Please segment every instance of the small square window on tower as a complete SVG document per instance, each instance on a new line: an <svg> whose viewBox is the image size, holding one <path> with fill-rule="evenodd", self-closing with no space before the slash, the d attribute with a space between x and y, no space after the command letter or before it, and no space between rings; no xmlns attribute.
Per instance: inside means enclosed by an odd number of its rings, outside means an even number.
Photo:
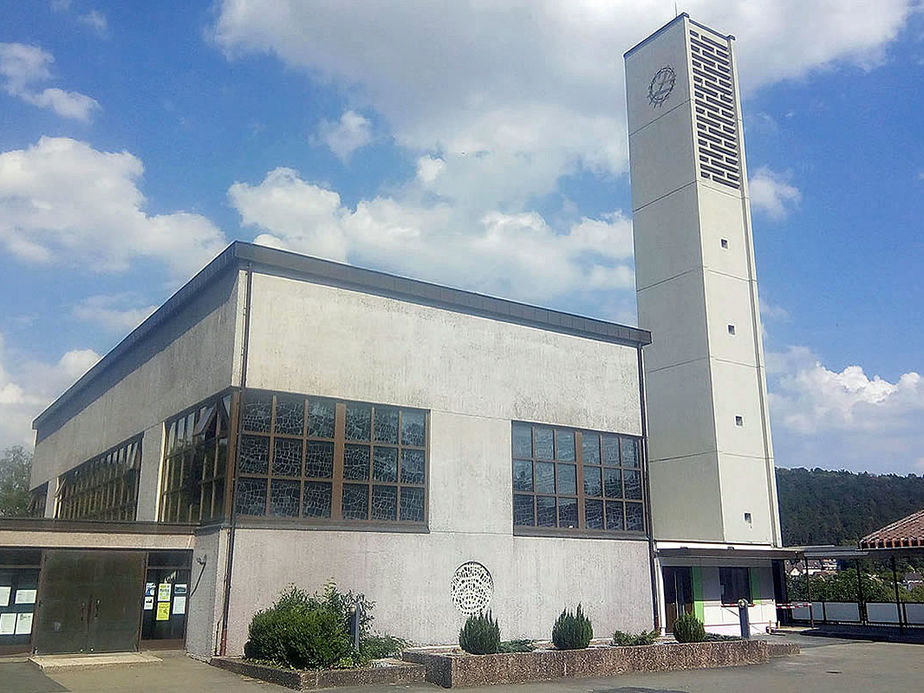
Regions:
<svg viewBox="0 0 924 693"><path fill-rule="evenodd" d="M752 514L749 512L745 512L744 515L744 520L748 525L752 525Z"/></svg>
<svg viewBox="0 0 924 693"><path fill-rule="evenodd" d="M736 334L736 329L734 324L728 324L727 327L728 332L731 336Z"/></svg>
<svg viewBox="0 0 924 693"><path fill-rule="evenodd" d="M728 247L728 240L723 238L720 242L722 248L727 249Z"/></svg>
<svg viewBox="0 0 924 693"><path fill-rule="evenodd" d="M735 424L740 427L743 426L743 417L739 415L735 415Z"/></svg>

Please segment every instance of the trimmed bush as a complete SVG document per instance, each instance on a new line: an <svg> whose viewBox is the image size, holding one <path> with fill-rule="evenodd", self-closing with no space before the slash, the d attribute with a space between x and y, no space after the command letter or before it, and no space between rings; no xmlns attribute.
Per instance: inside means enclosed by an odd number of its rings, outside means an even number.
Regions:
<svg viewBox="0 0 924 693"><path fill-rule="evenodd" d="M476 615L469 616L459 634L459 645L465 651L472 654L494 654L498 652L501 644L499 627L497 621L492 618L490 610L486 613L482 612Z"/></svg>
<svg viewBox="0 0 924 693"><path fill-rule="evenodd" d="M312 594L293 585L281 593L272 607L255 614L249 628L249 638L244 649L244 656L249 659L300 669L349 667L367 663L372 660L397 654L411 644L406 641L387 635L372 635L369 629L374 603L352 593L339 591L334 582L328 582L320 592ZM351 634L351 626L356 603L361 606L359 652L354 649Z"/></svg>
<svg viewBox="0 0 924 693"><path fill-rule="evenodd" d="M613 636L612 644L618 646L641 646L652 645L656 641L659 634L659 630L643 631L637 634L616 630Z"/></svg>
<svg viewBox="0 0 924 693"><path fill-rule="evenodd" d="M245 656L250 659L268 661L300 669L329 668L351 656L353 650L351 640L339 614L329 609L312 609L301 606L275 607L256 613L249 627L249 639L245 646Z"/></svg>
<svg viewBox="0 0 924 693"><path fill-rule="evenodd" d="M555 622L552 631L552 640L556 648L562 650L582 649L587 648L593 636L592 622L583 614L580 603L574 613L565 609Z"/></svg>
<svg viewBox="0 0 924 693"><path fill-rule="evenodd" d="M703 623L692 614L684 614L675 621L673 628L673 633L676 640L681 643L700 642L705 641L706 635Z"/></svg>

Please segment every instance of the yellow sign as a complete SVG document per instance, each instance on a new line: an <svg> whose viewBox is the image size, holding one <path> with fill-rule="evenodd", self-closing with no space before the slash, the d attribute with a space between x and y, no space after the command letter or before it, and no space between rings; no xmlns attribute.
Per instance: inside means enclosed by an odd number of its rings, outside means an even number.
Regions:
<svg viewBox="0 0 924 693"><path fill-rule="evenodd" d="M158 587L158 601L170 601L171 595L171 591L172 585L169 583L161 583Z"/></svg>
<svg viewBox="0 0 924 693"><path fill-rule="evenodd" d="M170 616L170 602L159 602L157 605L156 617L156 621L165 621L169 620Z"/></svg>

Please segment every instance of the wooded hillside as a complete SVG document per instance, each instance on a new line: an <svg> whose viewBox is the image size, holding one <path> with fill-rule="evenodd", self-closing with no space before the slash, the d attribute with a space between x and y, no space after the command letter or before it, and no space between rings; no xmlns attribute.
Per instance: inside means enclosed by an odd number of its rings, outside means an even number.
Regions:
<svg viewBox="0 0 924 693"><path fill-rule="evenodd" d="M924 477L915 475L906 476L862 474L839 471L776 468L776 473L783 540L784 545L809 545L818 544L855 545L861 537L883 526L924 508Z"/></svg>

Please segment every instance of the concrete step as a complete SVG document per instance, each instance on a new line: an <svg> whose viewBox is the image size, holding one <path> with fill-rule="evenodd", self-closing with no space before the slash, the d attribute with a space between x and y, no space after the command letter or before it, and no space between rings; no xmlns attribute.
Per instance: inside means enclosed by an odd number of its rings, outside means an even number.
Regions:
<svg viewBox="0 0 924 693"><path fill-rule="evenodd" d="M161 658L145 653L129 652L127 653L74 654L56 655L38 655L29 657L29 661L40 669L45 672L67 670L77 670L97 667L154 664L162 662Z"/></svg>

